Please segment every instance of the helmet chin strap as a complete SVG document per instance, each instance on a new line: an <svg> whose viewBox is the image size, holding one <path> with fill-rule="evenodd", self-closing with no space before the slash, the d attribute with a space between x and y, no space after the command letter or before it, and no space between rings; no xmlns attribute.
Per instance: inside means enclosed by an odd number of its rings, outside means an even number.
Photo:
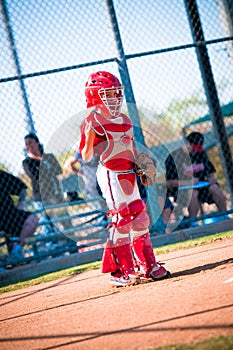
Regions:
<svg viewBox="0 0 233 350"><path fill-rule="evenodd" d="M99 114L100 114L108 119L111 117L112 119L116 119L118 116L119 118L120 112L116 115L111 114L109 110L109 113L105 112L102 111L101 108L97 108L97 109L94 110Z"/></svg>
<svg viewBox="0 0 233 350"><path fill-rule="evenodd" d="M115 119L115 118L120 117L118 116L122 113L121 112L120 110L117 114L112 113L110 109L104 104L103 103L102 107L100 106L96 106L95 111L100 114L107 118L111 117Z"/></svg>

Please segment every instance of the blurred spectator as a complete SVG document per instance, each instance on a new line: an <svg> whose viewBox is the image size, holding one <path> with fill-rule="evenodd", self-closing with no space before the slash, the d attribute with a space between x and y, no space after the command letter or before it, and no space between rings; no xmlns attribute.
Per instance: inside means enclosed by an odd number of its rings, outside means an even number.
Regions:
<svg viewBox="0 0 233 350"><path fill-rule="evenodd" d="M67 202L74 202L85 199L84 198L83 193L83 190L85 187L84 183L81 177L76 175L77 174L71 174L70 171L64 168L63 178L61 182L62 188L63 188L64 196Z"/></svg>
<svg viewBox="0 0 233 350"><path fill-rule="evenodd" d="M77 152L66 161L64 166L65 170L69 170L69 171L74 173L79 176L83 180L85 189L84 198L90 199L97 198L97 200L89 203L92 207L93 210L98 210L104 214L98 219L98 222L105 221L107 220L106 214L106 205L101 192L96 178L96 174L99 161L99 156L94 156L90 162L84 162L79 152Z"/></svg>
<svg viewBox="0 0 233 350"><path fill-rule="evenodd" d="M58 176L62 174L62 170L60 165L55 157L52 153L45 154L43 147L38 138L33 132L24 137L26 149L28 156L23 161L23 167L25 172L31 180L32 193L35 210L43 210L41 213L40 220L50 220L44 209L44 206L57 204L65 202L64 197ZM51 211L49 215L61 216L69 216L68 211L64 208L62 209L57 209L56 212ZM64 229L72 228L72 224L70 219L68 219L60 222ZM44 225L44 232L47 233L55 228L52 223Z"/></svg>
<svg viewBox="0 0 233 350"><path fill-rule="evenodd" d="M167 233L167 225L169 222L170 217L173 209L174 208L172 203L169 198L166 195L164 199L164 195L163 191L158 190L158 201L161 213L156 222L150 226L150 232L152 233L156 232L158 234L163 234ZM146 204L147 204L148 196L147 188L143 185L141 181L139 176L137 176L137 182L141 198L143 199ZM156 161L152 158L154 162L154 163L156 167Z"/></svg>
<svg viewBox="0 0 233 350"><path fill-rule="evenodd" d="M36 229L38 223L38 219L36 215L24 210L25 199L27 192L27 187L25 183L18 178L4 171L0 170L0 228L5 232L7 241L11 241L12 242L9 247L9 261L13 264L21 263L24 258L24 254L23 247L25 244L25 239L33 235ZM12 196L18 196L18 204L15 206Z"/></svg>
<svg viewBox="0 0 233 350"><path fill-rule="evenodd" d="M167 196L165 199L164 207L162 212L163 222L166 226L167 225L169 221L173 207L173 205L169 198Z"/></svg>
<svg viewBox="0 0 233 350"><path fill-rule="evenodd" d="M200 203L206 202L209 204L215 203L219 211L222 212L226 211L226 199L222 192L215 176L215 167L209 159L206 152L203 147L204 137L200 132L192 132L187 137L184 146L172 152L167 158L165 162L166 168L166 176L168 191L169 195L173 196L175 201L177 201L178 191L180 200L179 199L178 207L183 207L187 205L190 219L196 217L200 208ZM179 191L179 187L191 185L190 190ZM203 181L209 181L205 187L201 188ZM192 188L194 187L198 187L200 184L200 188Z"/></svg>
<svg viewBox="0 0 233 350"><path fill-rule="evenodd" d="M173 208L174 208L172 203L169 198L170 197L165 196L165 199L162 193L158 193L158 200L161 212L161 214L157 220L155 224L153 224L150 228L150 232L154 234L154 230L157 234L164 234L169 232L169 230L167 228L167 226L169 222Z"/></svg>

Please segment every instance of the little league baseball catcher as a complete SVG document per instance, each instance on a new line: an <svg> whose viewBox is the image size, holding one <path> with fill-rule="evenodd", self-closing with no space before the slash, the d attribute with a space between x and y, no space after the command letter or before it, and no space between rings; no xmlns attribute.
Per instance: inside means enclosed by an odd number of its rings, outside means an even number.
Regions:
<svg viewBox="0 0 233 350"><path fill-rule="evenodd" d="M149 219L144 201L141 199L136 180L137 173L145 185L150 185L154 180L156 169L154 163L145 153L137 155L134 145L134 137L131 119L120 111L124 96L123 92L124 88L116 76L108 72L99 71L90 75L85 86L85 92L87 107L91 110L81 127L81 138L79 149L84 161L89 162L95 153L101 158L97 171L97 180L109 209L109 213L112 217L112 224L109 230L109 238L106 244L102 260L102 273L111 273L111 284L115 286L122 286L139 283L141 278L151 278L155 280L168 277L170 273L163 266L156 262L151 242L148 228L149 224ZM132 253L132 248L136 260L140 267L140 271L135 271L135 263Z"/></svg>

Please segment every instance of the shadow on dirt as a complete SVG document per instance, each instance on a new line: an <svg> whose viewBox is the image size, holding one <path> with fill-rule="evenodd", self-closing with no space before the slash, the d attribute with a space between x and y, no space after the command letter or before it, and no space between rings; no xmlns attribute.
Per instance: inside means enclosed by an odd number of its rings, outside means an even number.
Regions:
<svg viewBox="0 0 233 350"><path fill-rule="evenodd" d="M57 340L63 338L72 338L72 341L63 342L59 344L48 346L42 348L45 350L53 349L57 349L61 347L72 345L84 342L89 341L102 337L115 335L119 334L130 333L139 333L158 332L181 331L203 329L211 330L216 329L232 329L232 324L212 324L205 325L201 324L200 326L186 326L168 327L166 326L154 327L155 325L190 317L215 311L226 309L233 307L233 304L228 304L213 308L199 311L165 319L154 322L139 325L134 327L118 329L114 331L104 332L91 332L62 334L52 335L48 335L17 337L5 337L0 338L0 343L5 342L22 342L36 340ZM75 338L81 338L79 339L73 339Z"/></svg>
<svg viewBox="0 0 233 350"><path fill-rule="evenodd" d="M221 266L233 263L233 258L230 258L225 260L212 263L204 264L206 265L199 266L189 269L177 272L175 272L171 274L171 278L179 277L184 276L191 275L199 273L203 271L214 269Z"/></svg>

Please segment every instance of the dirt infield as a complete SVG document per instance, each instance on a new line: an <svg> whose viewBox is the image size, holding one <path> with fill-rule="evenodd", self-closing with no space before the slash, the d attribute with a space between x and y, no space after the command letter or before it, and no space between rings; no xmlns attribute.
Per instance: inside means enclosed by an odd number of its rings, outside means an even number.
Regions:
<svg viewBox="0 0 233 350"><path fill-rule="evenodd" d="M172 278L165 280L141 285L122 288L114 288L109 285L109 276L102 274L98 269L78 275L14 292L5 293L0 296L1 302L1 328L0 349L16 349L30 350L47 349L114 350L128 349L133 350L143 350L167 344L194 342L220 335L233 334L233 239L226 239L204 246L167 254L159 257L160 261L166 262L166 266L172 273Z"/></svg>

